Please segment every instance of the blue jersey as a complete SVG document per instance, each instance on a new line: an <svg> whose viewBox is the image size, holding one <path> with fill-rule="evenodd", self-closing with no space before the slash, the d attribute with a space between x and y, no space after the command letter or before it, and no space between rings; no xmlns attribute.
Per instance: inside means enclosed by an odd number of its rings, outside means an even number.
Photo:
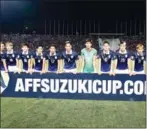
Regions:
<svg viewBox="0 0 147 129"><path fill-rule="evenodd" d="M35 61L35 62L34 66L33 66L35 70L37 70L41 71L43 67L43 60L45 57L43 53L40 55L39 56L36 52L35 54L34 52L33 57Z"/></svg>
<svg viewBox="0 0 147 129"><path fill-rule="evenodd" d="M117 69L120 70L124 70L128 69L128 59L132 57L131 56L130 52L126 51L128 52L124 53L123 54L118 51L120 50L117 50L116 53L118 62L117 63Z"/></svg>
<svg viewBox="0 0 147 129"><path fill-rule="evenodd" d="M28 64L29 60L34 56L30 53L26 54L20 53L21 54L17 57L21 60L22 60L23 69L26 70L28 70Z"/></svg>
<svg viewBox="0 0 147 129"><path fill-rule="evenodd" d="M143 71L144 69L144 62L146 59L146 54L144 51L142 55L139 55L136 51L134 54L135 67L134 70L140 72L138 71Z"/></svg>
<svg viewBox="0 0 147 129"><path fill-rule="evenodd" d="M101 59L101 71L104 72L109 72L111 68L111 61L116 59L116 57L113 51L111 51L107 54L102 51L104 50L100 51L101 52L97 55L98 56L96 57Z"/></svg>
<svg viewBox="0 0 147 129"><path fill-rule="evenodd" d="M6 51L6 60L7 66L16 66L16 59L18 59L18 54L15 52L11 53L7 53Z"/></svg>
<svg viewBox="0 0 147 129"><path fill-rule="evenodd" d="M71 54L66 54L65 50L64 53L63 51L61 55L63 56L61 57L64 61L64 69L75 69L76 67L76 60L78 60L78 54L74 51L73 50Z"/></svg>
<svg viewBox="0 0 147 129"><path fill-rule="evenodd" d="M59 54L57 53L53 55L47 54L45 58L46 58L47 61L48 59L49 68L48 66L48 71L53 71L51 72L57 71L58 65L58 61L60 58Z"/></svg>
<svg viewBox="0 0 147 129"><path fill-rule="evenodd" d="M6 56L5 53L0 53L0 70L3 71L5 70L3 62L3 60L6 60Z"/></svg>

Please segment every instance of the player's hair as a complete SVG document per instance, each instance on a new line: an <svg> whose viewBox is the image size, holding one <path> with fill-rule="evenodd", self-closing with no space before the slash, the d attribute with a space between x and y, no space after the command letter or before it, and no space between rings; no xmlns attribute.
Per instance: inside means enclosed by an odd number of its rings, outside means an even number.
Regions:
<svg viewBox="0 0 147 129"><path fill-rule="evenodd" d="M22 43L21 47L26 46L29 48L29 44L25 43Z"/></svg>
<svg viewBox="0 0 147 129"><path fill-rule="evenodd" d="M71 41L65 41L65 47L68 43L69 44L72 46L72 45Z"/></svg>
<svg viewBox="0 0 147 129"><path fill-rule="evenodd" d="M93 41L93 40L89 38L85 40L85 44L86 42L90 42L92 45Z"/></svg>
<svg viewBox="0 0 147 129"><path fill-rule="evenodd" d="M53 47L56 48L56 45L55 44L51 44L49 48Z"/></svg>
<svg viewBox="0 0 147 129"><path fill-rule="evenodd" d="M140 49L144 49L144 45L140 43L138 45L137 43L136 50Z"/></svg>
<svg viewBox="0 0 147 129"><path fill-rule="evenodd" d="M121 40L119 45L125 44L126 46L126 41L122 40L122 42Z"/></svg>
<svg viewBox="0 0 147 129"><path fill-rule="evenodd" d="M8 46L8 45L13 47L13 43L11 42L6 42L6 46Z"/></svg>
<svg viewBox="0 0 147 129"><path fill-rule="evenodd" d="M108 44L109 46L109 42L108 41L104 41L103 44L104 46L104 44Z"/></svg>

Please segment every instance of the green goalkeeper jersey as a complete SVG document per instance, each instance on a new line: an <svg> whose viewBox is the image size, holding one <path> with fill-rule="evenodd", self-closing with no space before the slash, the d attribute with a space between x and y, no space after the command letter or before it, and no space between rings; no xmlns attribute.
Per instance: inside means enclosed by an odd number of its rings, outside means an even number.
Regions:
<svg viewBox="0 0 147 129"><path fill-rule="evenodd" d="M93 57L97 55L97 50L93 48L89 51L85 48L81 50L81 56L85 57L84 58L84 67L83 72L86 73L90 73L94 72L93 61Z"/></svg>

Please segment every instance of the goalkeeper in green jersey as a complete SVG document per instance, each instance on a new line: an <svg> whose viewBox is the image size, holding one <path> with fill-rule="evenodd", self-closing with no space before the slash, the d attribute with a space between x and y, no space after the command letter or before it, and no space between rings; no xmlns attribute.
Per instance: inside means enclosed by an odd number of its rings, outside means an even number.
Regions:
<svg viewBox="0 0 147 129"><path fill-rule="evenodd" d="M93 73L94 71L94 65L93 61L94 63L94 58L97 54L97 50L93 48L92 47L92 40L91 39L87 39L85 42L85 46L87 47L81 50L80 66L80 71L86 73Z"/></svg>

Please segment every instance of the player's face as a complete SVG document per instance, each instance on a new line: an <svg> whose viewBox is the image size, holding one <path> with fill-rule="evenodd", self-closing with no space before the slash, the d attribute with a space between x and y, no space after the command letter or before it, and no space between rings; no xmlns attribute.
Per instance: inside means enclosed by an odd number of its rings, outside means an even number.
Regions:
<svg viewBox="0 0 147 129"><path fill-rule="evenodd" d="M125 44L121 44L120 47L120 51L124 52L126 49L126 45Z"/></svg>
<svg viewBox="0 0 147 129"><path fill-rule="evenodd" d="M55 47L51 46L53 47L50 47L49 51L52 53L55 53L56 51Z"/></svg>
<svg viewBox="0 0 147 129"><path fill-rule="evenodd" d="M42 47L38 47L37 50L38 53L42 53L43 49Z"/></svg>
<svg viewBox="0 0 147 129"><path fill-rule="evenodd" d="M67 50L65 51L70 51L72 48L71 44L66 44L65 49Z"/></svg>
<svg viewBox="0 0 147 129"><path fill-rule="evenodd" d="M26 46L23 46L22 49L23 52L26 52L30 49Z"/></svg>
<svg viewBox="0 0 147 129"><path fill-rule="evenodd" d="M86 42L85 45L87 49L91 48L92 46L91 42Z"/></svg>
<svg viewBox="0 0 147 129"><path fill-rule="evenodd" d="M11 45L7 45L6 47L7 51L9 51L13 49L13 46Z"/></svg>
<svg viewBox="0 0 147 129"><path fill-rule="evenodd" d="M140 54L142 54L144 50L143 48L139 48L138 50L137 48L137 52Z"/></svg>
<svg viewBox="0 0 147 129"><path fill-rule="evenodd" d="M109 51L110 49L110 45L106 43L103 45L104 52L105 51Z"/></svg>
<svg viewBox="0 0 147 129"><path fill-rule="evenodd" d="M3 51L5 47L4 44L1 43L0 51Z"/></svg>

